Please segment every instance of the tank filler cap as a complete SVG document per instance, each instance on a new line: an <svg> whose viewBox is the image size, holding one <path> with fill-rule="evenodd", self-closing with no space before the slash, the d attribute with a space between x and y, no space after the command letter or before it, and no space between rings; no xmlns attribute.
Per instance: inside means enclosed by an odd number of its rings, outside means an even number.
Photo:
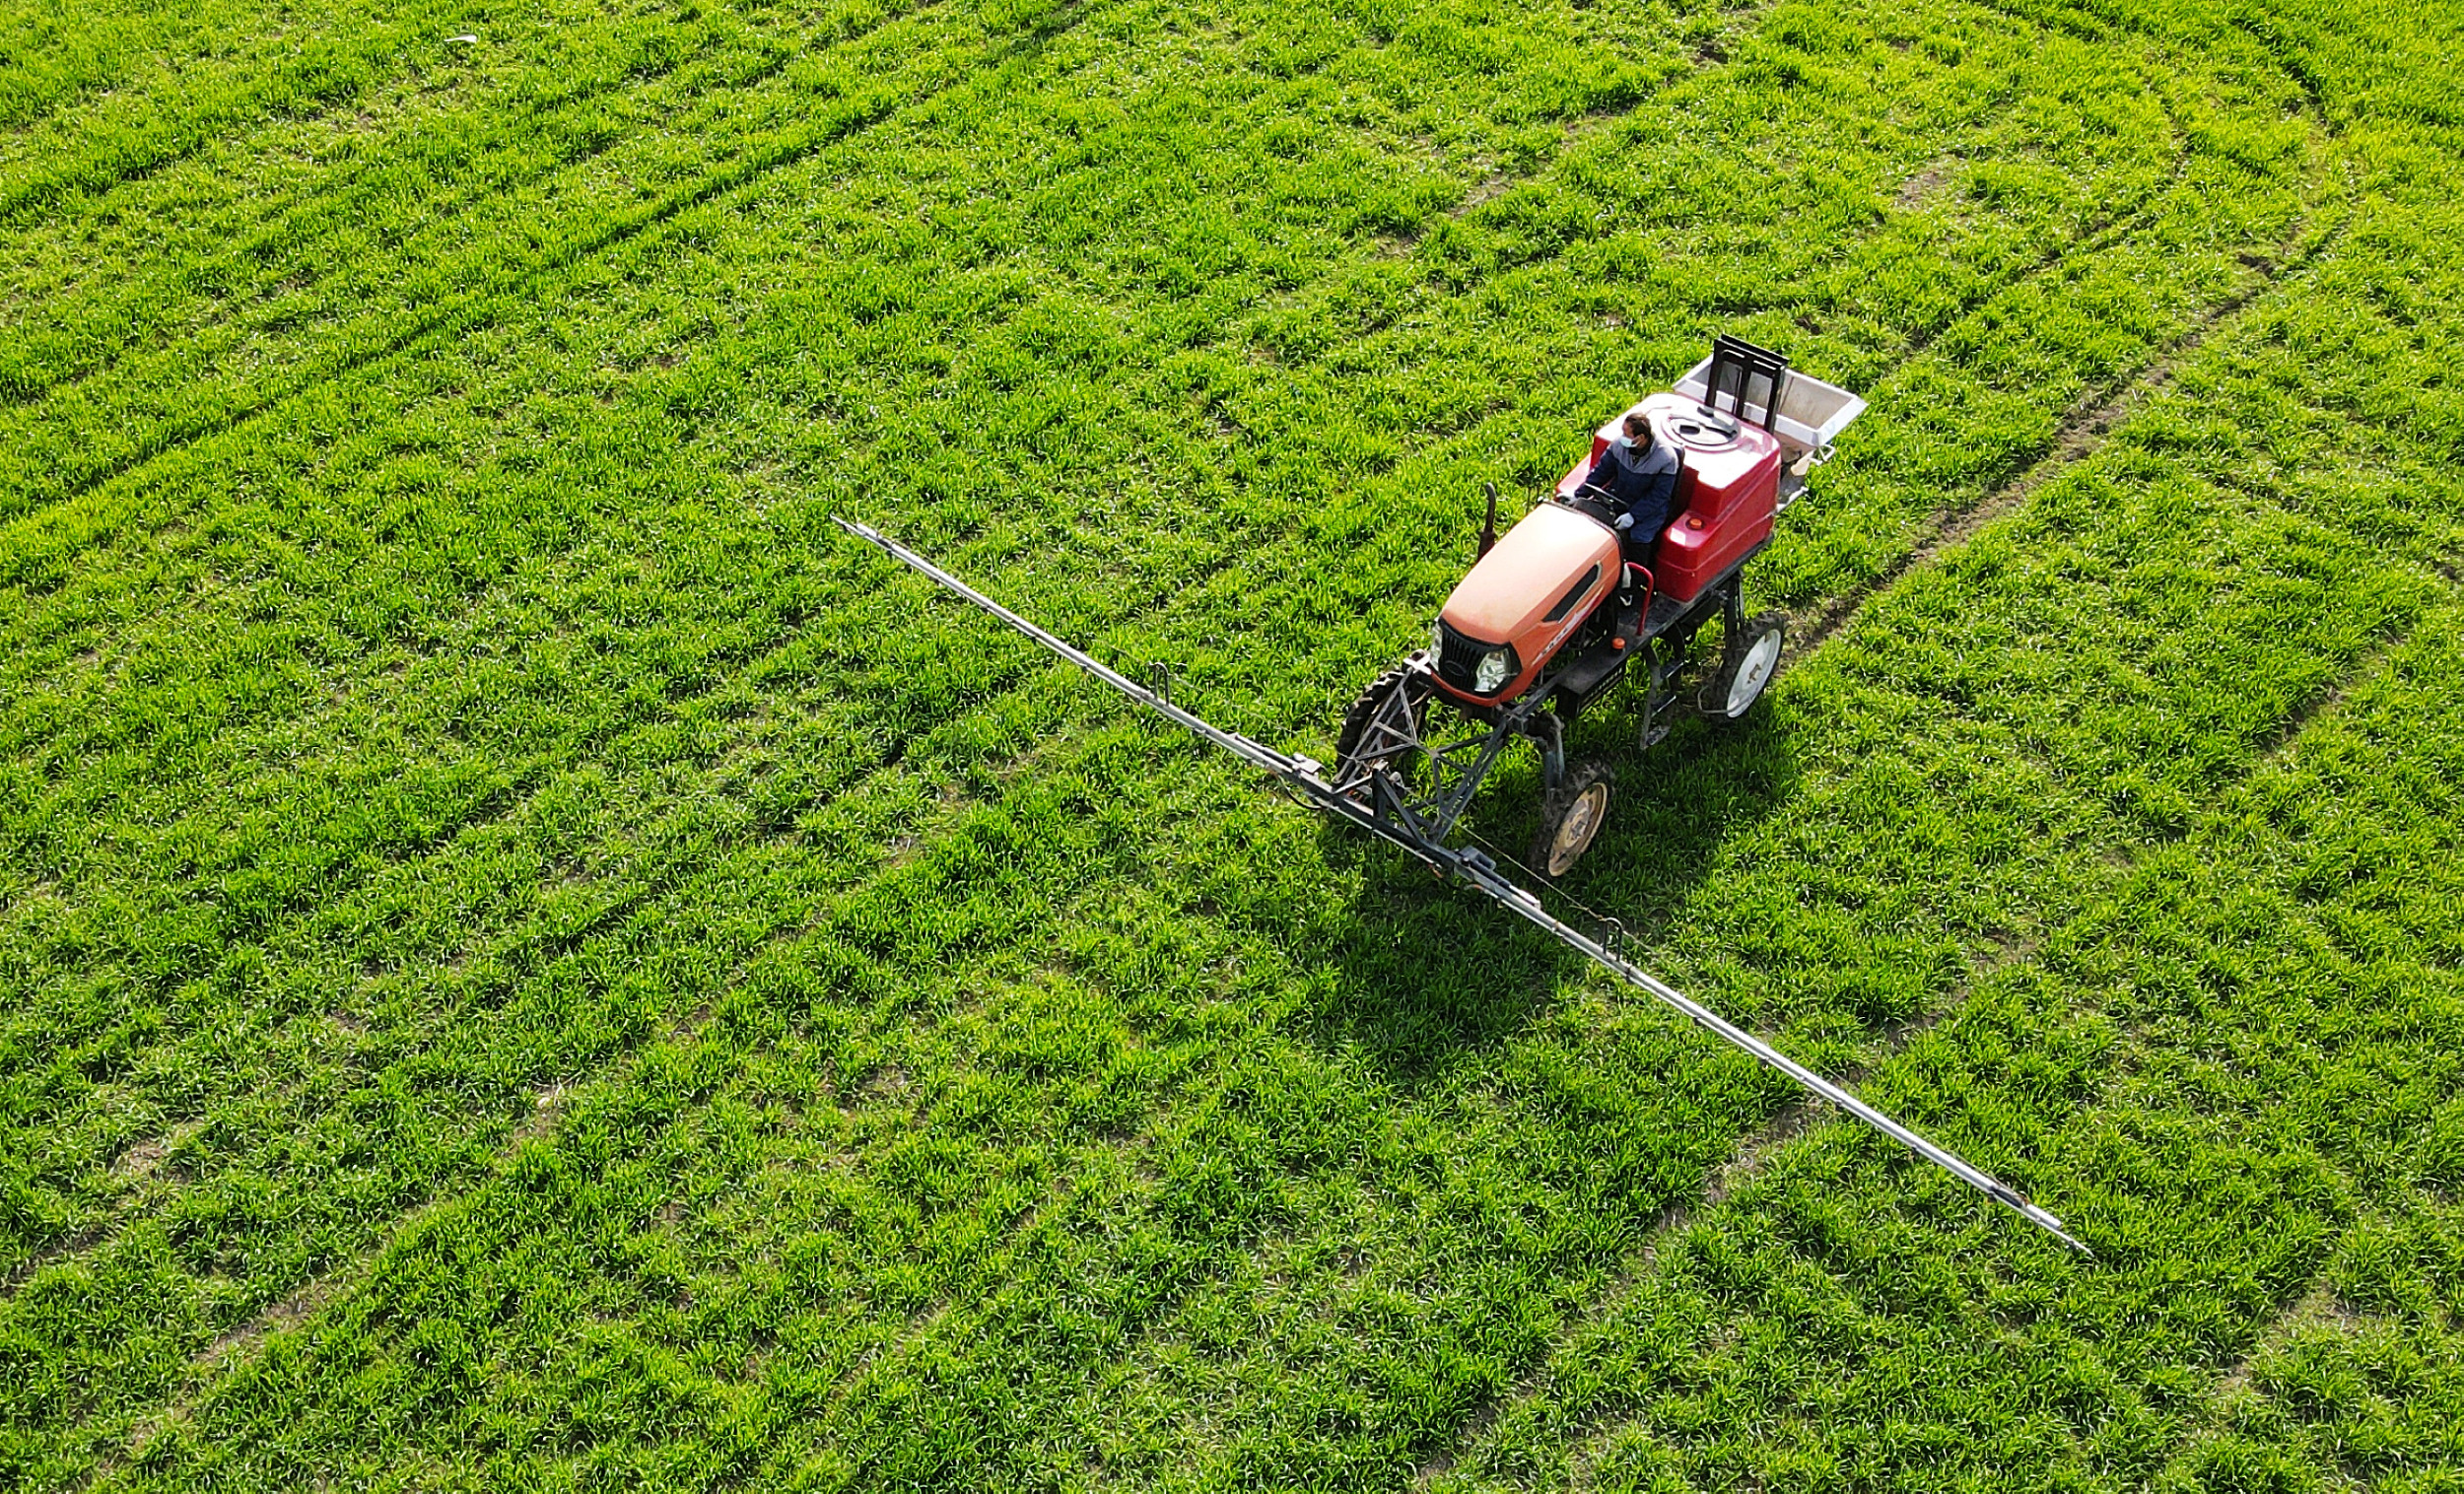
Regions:
<svg viewBox="0 0 2464 1494"><path fill-rule="evenodd" d="M1719 449L1735 444L1740 429L1737 424L1704 411L1697 414L1678 415L1669 420L1669 429L1679 443L1694 449Z"/></svg>

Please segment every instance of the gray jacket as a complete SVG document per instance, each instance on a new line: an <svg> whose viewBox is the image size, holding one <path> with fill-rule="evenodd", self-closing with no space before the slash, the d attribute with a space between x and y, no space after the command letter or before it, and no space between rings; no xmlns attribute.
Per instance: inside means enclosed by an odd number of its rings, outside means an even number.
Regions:
<svg viewBox="0 0 2464 1494"><path fill-rule="evenodd" d="M1637 549L1654 543L1668 523L1680 464L1677 451L1654 441L1630 444L1613 441L1585 478L1586 485L1608 495L1618 514L1617 527Z"/></svg>

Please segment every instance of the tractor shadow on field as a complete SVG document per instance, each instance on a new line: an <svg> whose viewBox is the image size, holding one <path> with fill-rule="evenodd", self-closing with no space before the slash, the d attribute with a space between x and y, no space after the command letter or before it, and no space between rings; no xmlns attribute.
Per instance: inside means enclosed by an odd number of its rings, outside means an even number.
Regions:
<svg viewBox="0 0 2464 1494"><path fill-rule="evenodd" d="M1344 931L1322 957L1338 972L1335 992L1317 1013L1320 1042L1371 1056L1397 1085L1411 1089L1444 1073L1455 1053L1495 1044L1530 1022L1585 964L1583 958L1473 892L1447 887L1403 852L1330 822L1321 837L1330 863L1361 869L1363 884ZM1616 776L1608 820L1582 861L1552 889L1523 868L1500 863L1516 882L1540 889L1551 913L1588 931L1598 931L1601 917L1617 920L1641 964L1702 882L1713 874L1722 841L1760 822L1794 794L1799 777L1787 716L1765 706L1735 727L1687 720L1647 753L1634 746L1639 723L1630 710L1603 708L1571 732L1570 758L1605 762ZM1489 777L1466 823L1489 844L1523 860L1539 824L1540 779L1531 751L1519 748Z"/></svg>

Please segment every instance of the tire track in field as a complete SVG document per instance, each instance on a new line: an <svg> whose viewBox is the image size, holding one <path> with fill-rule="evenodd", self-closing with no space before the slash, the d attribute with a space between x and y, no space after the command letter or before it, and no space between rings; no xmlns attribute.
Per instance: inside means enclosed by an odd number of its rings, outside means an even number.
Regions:
<svg viewBox="0 0 2464 1494"><path fill-rule="evenodd" d="M134 452L89 471L64 487L45 509L68 505L170 454L215 437L232 434L314 388L359 374L426 344L460 340L488 325L513 305L538 303L551 277L662 229L676 218L883 121L897 111L894 100L880 99L852 112L850 117L789 146L763 152L667 198L650 210L567 241L542 257L507 287L466 296L354 351L346 352L288 387L241 400L235 407L149 438Z"/></svg>
<svg viewBox="0 0 2464 1494"><path fill-rule="evenodd" d="M17 515L11 528L80 501L97 490L201 441L238 432L317 387L359 374L417 349L466 338L513 308L541 304L552 279L638 239L652 238L690 212L745 190L831 148L970 86L981 86L979 76L1056 34L1051 27L1019 36L993 38L972 62L952 67L945 80L910 98L891 87L856 103L839 118L786 140L752 147L743 157L640 212L625 216L547 250L510 284L463 296L358 349L346 351L283 388L241 398L232 406L148 437L133 451L80 474L40 507Z"/></svg>
<svg viewBox="0 0 2464 1494"><path fill-rule="evenodd" d="M2016 265L1998 279L1987 279L1931 327L1920 327L1903 342L1898 363L1902 370L1921 358L1941 340L1987 309L2000 297L2074 262L2096 257L2141 231L2156 226L2156 209L2166 194L2181 185L2195 152L2192 132L2160 78L2151 74L2144 59L2132 58L2130 68L2144 92L2163 114L2172 145L2171 169L2160 178L2154 179L2125 201L2109 205L2069 242L2053 244L2032 260ZM2097 45L2107 44L2110 37L2088 37Z"/></svg>
<svg viewBox="0 0 2464 1494"><path fill-rule="evenodd" d="M494 321L503 305L532 303L541 278L594 256L698 206L873 127L908 108L923 108L974 80L961 74L902 105L899 101L835 132L821 131L739 170L736 165L643 216L647 221L541 254L511 283L460 299L457 309L438 310L359 353L347 353L327 367L148 442L116 464L106 464L34 506L7 517L11 523L33 519L173 450L240 427L320 385L327 384L422 347L434 337L459 337ZM458 203L452 216L474 212L540 182L569 174L622 143L613 142L552 163ZM989 66L997 66L1070 30L1084 17L1083 5L1025 33L986 37ZM712 107L782 73L798 55L794 47L783 47L750 74L695 97ZM872 26L831 38L836 45L859 41L941 8L945 0L918 0L906 10L889 13ZM628 77L600 90L578 92L538 111L547 117L633 85ZM94 373L118 370L111 359L69 379L38 387L27 399L74 387ZM340 270L308 283L310 288L325 286L342 275ZM831 29L818 27L800 39L807 44ZM207 327L227 326L235 317L227 316L202 324ZM167 333L157 347L172 341Z"/></svg>
<svg viewBox="0 0 2464 1494"><path fill-rule="evenodd" d="M0 184L0 227L15 226L31 213L64 197L85 194L101 202L121 187L148 179L267 123L298 119L318 110L346 107L435 62L434 40L457 13L441 6L407 25L354 39L362 43L330 55L301 55L298 47L248 60L272 64L265 75L237 78L229 96L207 100L182 115L174 102L159 139L126 143L119 152L97 151L51 172ZM166 118L160 108L149 118ZM331 18L306 18L314 24ZM167 76L176 82L175 67Z"/></svg>
<svg viewBox="0 0 2464 1494"><path fill-rule="evenodd" d="M2301 1287L2254 1330L2245 1350L2210 1384L2196 1405L2185 1414L2181 1433L2172 1440L2159 1473L2150 1488L2187 1488L2192 1484L2171 1478L2224 1429L2221 1426L2236 1399L2255 1392L2250 1386L2259 1360L2307 1326L2325 1324L2347 1328L2360 1320L2340 1299L2329 1276L2339 1250L2366 1224L2366 1211L2346 1222L2320 1249L2321 1263Z"/></svg>
<svg viewBox="0 0 2464 1494"><path fill-rule="evenodd" d="M477 298L481 303L469 315L440 313L358 355L347 355L341 363L321 373L311 374L288 389L267 394L254 401L196 422L189 431L168 433L160 439L148 441L126 459L102 467L51 500L51 506L72 502L94 488L113 480L167 452L207 438L218 430L237 429L274 405L293 397L317 384L335 379L408 350L427 334L452 335L486 323L491 302L513 298L535 283L541 274L592 255L638 233L639 229L617 231L598 241L570 246L566 252L544 259L513 287ZM1953 312L1951 321L1920 335L1914 346L1919 348L1981 302L2012 281L1983 287L1975 301ZM1597 124L1609 115L1593 115L1568 126L1569 136L1581 133L1586 126ZM2043 263L2015 272L2014 281L2062 258L2064 250L2057 249ZM714 196L744 182L738 181L714 184L704 196ZM665 217L699 204L698 200L676 201ZM1038 41L1050 35L1055 28L1047 27L1033 34ZM819 149L829 141L813 142L807 149ZM544 174L554 174L565 167L551 167ZM860 129L877 120L856 125ZM1728 33L1735 35L1741 27ZM754 175L766 168L756 168Z"/></svg>
<svg viewBox="0 0 2464 1494"><path fill-rule="evenodd" d="M103 374L127 374L134 359L158 357L178 344L198 342L203 334L240 325L247 311L286 287L307 293L321 290L349 272L337 265L314 277L266 276L243 297L225 298L220 312L182 325L159 324L142 340L131 338L98 348L81 359L64 360L48 378L17 377L0 384L0 411L25 411L59 396L79 391ZM318 214L322 205L309 199L292 201L253 226L258 231L245 238L224 238L225 250L184 261L178 270L157 277L151 287L169 292L175 283L190 278L190 269L249 264L269 248L310 246L323 238L303 239L292 232L296 224ZM443 205L420 225L423 230L451 225L491 203L571 172L614 150L619 140L591 143L537 169ZM591 101L622 92L621 85L575 93L529 115L531 122L552 123L566 107L585 107ZM319 191L331 192L381 167L382 157L356 157L353 170Z"/></svg>
<svg viewBox="0 0 2464 1494"><path fill-rule="evenodd" d="M340 105L361 95L378 79L332 80L288 90L280 85L313 77L312 72L284 71L269 86L220 107L206 109L195 119L174 122L165 128L170 139L140 144L117 160L93 155L72 166L0 191L0 228L13 228L62 197L83 192L102 197L194 159L217 144L231 127L247 120L292 118L313 109Z"/></svg>
<svg viewBox="0 0 2464 1494"><path fill-rule="evenodd" d="M2280 763L2292 755L2313 720L2339 713L2352 690L2375 677L2389 658L2406 645L2418 629L2421 614L2417 615L2355 659L2344 671L2319 690L2295 704L2290 714L2269 734L2264 746L2235 774L2217 786L2216 792L2245 782L2267 768Z"/></svg>
<svg viewBox="0 0 2464 1494"><path fill-rule="evenodd" d="M2353 216L2348 209L2323 234L2308 235L2315 218L2306 214L2273 256L2243 256L2243 263L2258 273L2248 283L2195 317L2185 332L2129 378L2074 410L2054 431L2041 454L2019 475L1970 505L1938 510L1920 527L1916 544L1879 574L1802 619L1791 619L1802 638L1779 667L1783 673L1823 645L1877 597L1892 589L1907 575L1940 559L1993 522L2017 509L2048 483L2097 453L2115 429L2170 384L2178 370L2218 329L2278 285L2309 268L2340 237Z"/></svg>
<svg viewBox="0 0 2464 1494"><path fill-rule="evenodd" d="M93 78L52 95L9 130L25 136L64 109L92 98L138 90L134 102L149 107L132 118L77 120L90 142L98 125L126 132L154 123L154 138L114 139L45 172L34 159L35 170L0 182L0 226L14 226L31 210L82 191L100 195L173 166L226 137L233 126L341 100L397 79L401 73L377 71L386 59L401 64L422 28L434 25L434 16L422 13L414 23L352 38L360 44L303 57L297 32L279 23L291 20L318 28L335 17L277 15L269 31L265 18L241 10L213 17L203 29L145 28L161 16L122 21L121 44L118 75ZM229 47L243 32L261 47L241 63L263 65L264 73L234 77L235 87L220 96L203 91L168 98L183 79L175 52L192 43ZM133 75L148 62L155 70L141 79Z"/></svg>
<svg viewBox="0 0 2464 1494"><path fill-rule="evenodd" d="M2323 1263L2302 1289L2254 1333L2245 1352L2207 1390L2150 1487L2158 1489L2198 1487L2192 1476L2197 1460L2213 1444L2230 1434L2226 1424L2237 1403L2248 1399L2281 1405L2287 1396L2260 1389L2254 1383L2262 1359L2288 1348L2306 1331L2323 1328L2345 1337L2389 1318L2363 1311L2343 1300L2331 1279L2337 1257L2347 1243L2387 1218L2384 1210L2361 1210L2323 1249ZM2437 1309L2425 1325L2443 1335L2453 1336L2459 1328L2451 1314Z"/></svg>
<svg viewBox="0 0 2464 1494"><path fill-rule="evenodd" d="M1783 654L1774 678L1818 647L1872 598L2024 499L2058 471L2089 455L2136 403L2127 382L2093 405L2084 404L2058 425L2044 455L2021 476L1972 504L1936 510L1920 525L1917 543L1882 572L1817 611L1810 621L1790 617L1791 632L1803 629L1803 640ZM2152 182L2127 204L2109 209L2071 243L2058 244L2008 274L1979 286L1939 322L1913 331L1902 345L1899 368L1906 370L1944 338L1991 307L2001 297L2074 263L2092 258L2156 224L2156 207L2165 193L2182 182L2195 148L2170 97L2142 70L2142 80L2164 112L2176 143L2172 169L2161 183ZM2193 352L2211 326L2249 304L2276 275L2267 262L2251 266L2262 270L2261 279L2195 318L2187 334L2156 353L2154 375L2143 372L2141 380L2167 381L2177 361ZM2305 213L2287 241L2296 240L2309 220Z"/></svg>
<svg viewBox="0 0 2464 1494"><path fill-rule="evenodd" d="M2307 209L2272 254L2239 256L2244 265L2258 272L2254 279L2197 316L2183 334L2158 352L2154 361L2089 403L2084 402L2058 425L2038 459L2017 477L1971 505L1938 510L1920 527L1917 544L1879 574L1802 619L1791 617L1792 631L1803 628L1803 640L1784 656L1774 673L1784 673L1849 624L1867 604L1916 570L1967 541L1995 520L2019 509L2043 486L2097 452L2113 429L2170 384L2176 371L2222 326L2274 287L2308 270L2349 229L2358 210L2347 200L2322 234L2308 234L2322 209ZM2341 140L2341 130L2326 111L2316 80L2287 63L2274 33L2236 20L2300 84L2309 111L2331 141ZM1971 0L1989 13L2055 27L2086 39L2108 39L2003 0ZM2338 151L2309 181L2313 201L2326 197L2327 176L2351 166ZM2183 146L2173 175L2177 184L2188 164L2188 136L2168 97L2156 89ZM1930 337L1909 346L1912 358L1937 339ZM2154 34L2137 26L2116 27L2137 34ZM2133 217L2146 217L2149 205L2142 204ZM1967 315L1983 307L1981 301L1970 304Z"/></svg>
<svg viewBox="0 0 2464 1494"><path fill-rule="evenodd" d="M703 113L775 79L819 40L833 46L851 46L941 6L945 0L917 0L906 9L885 12L871 25L843 33L825 25L774 42L764 57L757 49L742 52L743 60L761 59L751 68L719 78L693 76L683 82L701 86L677 99L676 107L689 115L661 126L671 134L695 128L694 105ZM245 239L227 238L220 253L182 260L157 283L190 280L200 268L252 264L266 245L299 245L290 226L327 212L331 193L386 167L388 155L369 153L354 157L338 176L308 195L278 204L253 224L254 234ZM181 326L161 325L139 348L123 343L94 354L46 382L21 378L0 386L0 409L20 409L80 387L99 374L123 373L131 357L158 354L204 331L232 326L262 294L229 299L223 313ZM733 38L706 38L700 51L652 79L629 73L590 81L557 97L533 102L515 121L490 121L500 130L546 130L609 98L649 96L698 62L723 74ZM526 190L568 175L624 144L621 133L516 175L488 183L421 219L418 229L428 233ZM283 277L279 283L310 290L326 287L347 273L338 266L312 278ZM451 116L437 114L423 120L431 127Z"/></svg>
<svg viewBox="0 0 2464 1494"><path fill-rule="evenodd" d="M2142 88L2163 113L2173 145L2170 171L2117 202L2102 203L2096 216L2076 234L2048 246L2032 257L2021 257L1986 277L1929 323L1921 323L1906 333L1899 349L1902 363L1912 361L2005 294L2086 254L2095 254L2152 224L2157 199L2182 179L2195 149L2175 102L2142 66L2133 65ZM1474 186L1465 199L1439 216L1459 220L1526 182L1543 179L1550 170L1564 168L1564 148L1634 112L1647 99L1622 109L1590 113L1564 126L1558 153L1543 167L1519 175L1495 171ZM1730 68L1728 53L1709 43L1691 55L1697 67L1683 82ZM1583 242L1574 239L1514 262L1506 268L1517 271L1560 262ZM1804 302L1802 296L1730 308L1738 314L1785 310ZM1778 0L1759 0L1742 16L1764 15ZM1722 34L1730 41L1752 32L1742 25ZM1473 281L1458 294L1471 295L1485 289L1486 281ZM1417 231L1397 240L1406 250L1421 237Z"/></svg>

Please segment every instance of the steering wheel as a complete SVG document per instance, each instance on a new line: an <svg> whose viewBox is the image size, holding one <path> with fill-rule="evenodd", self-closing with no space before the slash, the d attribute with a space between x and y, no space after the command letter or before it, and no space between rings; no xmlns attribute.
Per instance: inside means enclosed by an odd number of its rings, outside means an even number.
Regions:
<svg viewBox="0 0 2464 1494"><path fill-rule="evenodd" d="M1587 501L1598 506L1603 511L1602 521L1613 526L1615 517L1620 512L1620 506L1614 496L1593 483L1585 482L1579 486L1572 498L1577 501Z"/></svg>

